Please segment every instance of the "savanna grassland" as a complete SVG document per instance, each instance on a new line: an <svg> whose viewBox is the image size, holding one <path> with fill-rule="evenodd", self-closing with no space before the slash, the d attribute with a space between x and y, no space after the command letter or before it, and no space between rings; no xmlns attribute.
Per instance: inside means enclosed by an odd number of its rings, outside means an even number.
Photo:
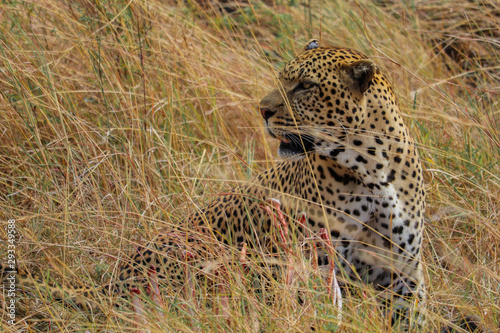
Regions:
<svg viewBox="0 0 500 333"><path fill-rule="evenodd" d="M116 307L111 296L97 298L101 310L93 314L63 305L44 291L44 284L97 286L113 279L119 261L137 245L147 243L162 229L182 223L182 219L220 194L276 162L278 142L265 134L257 107L259 101L276 83L277 72L313 37L324 43L355 48L372 58L394 85L403 115L418 145L426 179L427 205L423 259L428 290L428 320L422 331L434 332L466 315L473 315L492 331L498 330L500 317L500 4L495 1L368 1L309 1L157 1L40 0L36 1L2 1L0 9L0 255L6 253L7 221L15 220L18 269L38 275L38 288L17 292L16 324L8 324L5 310L2 315L2 331L144 331L128 306ZM318 331L360 332L384 332L384 318L371 291L344 296L343 318L340 324L320 283L311 278L308 306L298 306L296 297L284 297L271 305L260 301L240 280L236 267L229 280L229 310L216 298L205 302L203 285L196 288L197 305L178 296L161 309L144 297L147 324L150 331L229 331L304 332L314 325ZM273 285L277 294L291 286Z"/></svg>

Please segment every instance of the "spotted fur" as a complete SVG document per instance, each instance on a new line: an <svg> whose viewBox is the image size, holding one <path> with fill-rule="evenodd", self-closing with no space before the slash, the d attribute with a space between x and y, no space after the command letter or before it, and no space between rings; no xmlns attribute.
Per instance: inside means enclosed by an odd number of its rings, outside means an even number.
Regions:
<svg viewBox="0 0 500 333"><path fill-rule="evenodd" d="M186 222L193 234L171 230L163 233L121 265L112 288L102 288L118 293L135 288L145 288L147 270L153 267L160 278L165 278L173 288L181 288L186 278L186 267L189 253L197 261L207 260L218 250L208 245L214 240L231 247L240 247L244 242L254 247L272 247L268 237L273 228L270 218L259 206L263 199L278 198L287 211L306 212L308 227L314 233L325 227L332 237L338 260L338 274L348 279L360 280L382 291L385 299L394 298L399 301L416 296L423 297L423 283L421 257L424 205L425 198L421 164L413 141L399 111L393 91L387 80L373 62L357 51L338 47L320 47L318 41L310 41L301 54L287 64L280 74L277 88L264 97L260 103L260 111L269 134L281 141L278 153L284 160L245 185L234 189L229 194L218 196L212 203L189 218ZM82 296L92 295L91 290L74 290Z"/></svg>

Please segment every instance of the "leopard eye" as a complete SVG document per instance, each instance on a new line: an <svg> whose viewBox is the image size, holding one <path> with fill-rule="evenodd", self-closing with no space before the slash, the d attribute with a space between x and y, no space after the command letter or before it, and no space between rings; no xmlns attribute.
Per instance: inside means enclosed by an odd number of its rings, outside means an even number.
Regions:
<svg viewBox="0 0 500 333"><path fill-rule="evenodd" d="M295 89L296 91L305 90L306 90L310 89L315 86L315 84L311 82L302 82L298 84Z"/></svg>

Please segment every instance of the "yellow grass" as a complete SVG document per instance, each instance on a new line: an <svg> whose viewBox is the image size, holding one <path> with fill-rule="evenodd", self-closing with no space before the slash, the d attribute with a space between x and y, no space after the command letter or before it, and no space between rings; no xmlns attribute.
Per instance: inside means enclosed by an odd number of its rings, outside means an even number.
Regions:
<svg viewBox="0 0 500 333"><path fill-rule="evenodd" d="M496 2L442 1L284 1L244 2L233 6L231 14L221 11L214 1L73 1L42 0L19 2L3 1L0 10L0 254L6 253L7 220L15 220L17 265L51 283L97 286L111 279L119 261L137 245L147 243L161 228L178 223L188 214L207 203L213 195L227 190L276 162L277 143L265 135L257 109L258 102L275 83L276 73L313 36L325 43L355 48L371 57L392 81L406 120L419 145L424 166L428 193L424 250L425 275L428 286L430 318L424 331L433 331L463 315L477 315L492 330L498 329L500 322L500 6ZM164 319L148 311L152 331L208 331L217 330L250 331L255 317L265 332L306 331L313 325L319 330L336 330L336 319L322 290L312 302L316 317L290 297L271 305L262 304L244 287L237 287L240 276L236 269L230 283L235 294L229 316L221 316L207 303L189 312L177 299L164 311ZM2 318L3 330L45 331L49 330L138 331L128 308L110 306L116 300L101 297L102 312L89 315L81 310L63 307L43 291L43 283L37 293L18 293L16 325L8 325L5 311ZM344 322L338 331L383 331L384 323L374 297L346 294ZM250 316L247 307L255 307L257 314Z"/></svg>

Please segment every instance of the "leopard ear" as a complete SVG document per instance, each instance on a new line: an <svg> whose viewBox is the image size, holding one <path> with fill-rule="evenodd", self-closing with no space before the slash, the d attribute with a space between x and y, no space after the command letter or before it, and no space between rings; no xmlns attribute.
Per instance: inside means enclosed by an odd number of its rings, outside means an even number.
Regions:
<svg viewBox="0 0 500 333"><path fill-rule="evenodd" d="M319 48L319 43L317 39L310 39L304 48L304 52L305 51L313 49Z"/></svg>
<svg viewBox="0 0 500 333"><path fill-rule="evenodd" d="M350 84L353 89L357 90L363 94L368 88L377 70L377 68L373 61L367 59L363 59L352 63L347 65L342 68L346 75L345 80Z"/></svg>

